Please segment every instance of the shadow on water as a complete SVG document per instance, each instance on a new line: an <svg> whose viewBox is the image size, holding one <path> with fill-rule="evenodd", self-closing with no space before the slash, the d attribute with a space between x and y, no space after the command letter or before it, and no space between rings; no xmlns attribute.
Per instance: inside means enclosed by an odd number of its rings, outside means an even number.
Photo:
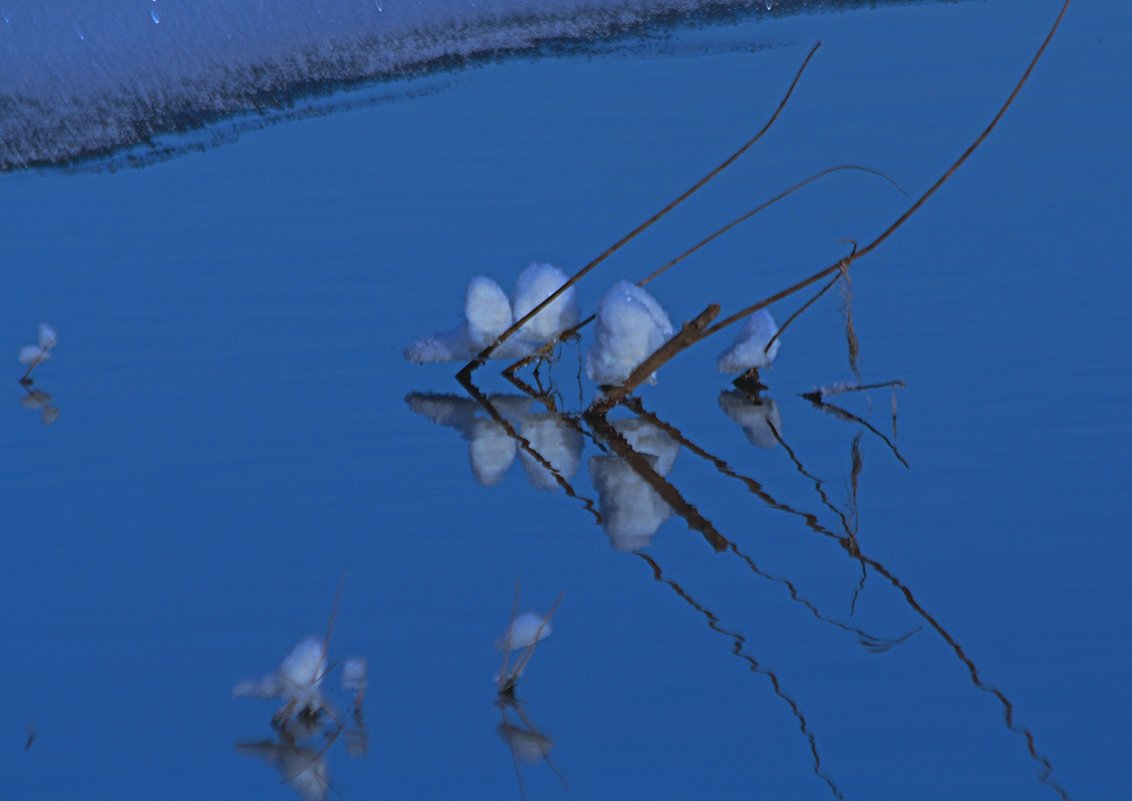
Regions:
<svg viewBox="0 0 1132 801"><path fill-rule="evenodd" d="M738 482L767 507L799 519L807 530L833 542L861 567L861 577L854 588L850 609L851 618L870 571L895 588L915 615L944 641L969 674L973 685L1000 702L1005 728L1024 739L1028 755L1039 765L1038 779L1064 800L1071 797L1053 778L1051 761L1038 750L1031 730L1016 723L1015 705L1003 691L988 683L953 633L924 607L908 585L890 569L861 550L857 499L864 463L861 441L866 434L879 438L901 466L910 467L894 441L865 418L820 398L807 398L815 408L857 428L851 444L847 503L843 509L832 501L824 480L811 472L781 434L781 414L774 399L731 390L720 393L719 406L757 448L772 449L779 445L794 469L808 481L821 506L835 516L840 532L825 525L816 513L779 500L758 480L741 472L685 435L678 427L649 411L637 397L630 397L623 405L635 416L610 422L603 417L559 412L556 390L524 396L487 395L463 376L460 382L471 396L412 393L405 399L412 410L437 423L456 429L468 442L473 475L482 484L498 483L519 452L541 471L528 479L535 487L557 486L580 504L609 537L613 549L631 553L646 563L651 577L668 588L705 619L708 628L732 641L731 653L747 662L752 671L769 679L774 694L790 708L811 754L813 772L837 798L845 797L823 764L818 736L808 721L801 703L784 689L782 678L750 652L748 637L725 625L693 592L672 578L653 555L643 552L662 523L675 513L716 552L735 555L753 575L783 589L787 598L817 620L852 636L870 653L883 653L908 641L921 627L893 637L882 637L822 610L815 602L803 596L793 579L771 573L712 523L667 477L681 448L713 466L718 474ZM597 501L576 491L571 481L581 462L584 442L589 439L599 451L588 462ZM504 455L485 472L484 451ZM535 402L545 409L532 412ZM542 737L531 726L532 738Z"/></svg>

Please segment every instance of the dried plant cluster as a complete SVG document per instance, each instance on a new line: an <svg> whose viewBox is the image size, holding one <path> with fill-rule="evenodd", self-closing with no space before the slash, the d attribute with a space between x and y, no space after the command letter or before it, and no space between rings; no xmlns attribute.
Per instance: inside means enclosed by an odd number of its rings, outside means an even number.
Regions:
<svg viewBox="0 0 1132 801"><path fill-rule="evenodd" d="M549 309L569 292L571 305L574 286L638 235L651 227L739 159L762 138L780 117L821 43L811 48L776 109L758 132L694 184L553 289L549 279L532 296L542 298L525 312L510 307L496 318L493 329L479 329L480 338L457 334L463 352L480 342L491 340L456 374L462 384L469 384L472 373L492 358L515 358L520 342L533 349L502 372L514 381L517 369L550 356L556 344L575 337L583 326L597 318L598 332L587 360L587 374L603 391L587 410L587 415L602 416L629 397L642 383L652 381L661 366L688 348L738 322L748 320L744 333L753 337L768 329L767 318L751 318L771 306L825 280L815 296L786 320L783 330L830 287L841 281L844 289L845 334L850 368L859 381L859 344L852 317L850 270L855 263L877 249L926 203L992 132L1016 98L1054 36L1068 8L1070 0L1065 0L1049 31L1025 71L990 122L953 164L891 224L861 248L854 243L850 254L786 288L718 320L723 307L713 303L677 329L649 296L640 288L686 257L777 201L828 173L845 169L864 170L888 178L878 171L854 164L825 169L724 226L634 286L620 284L611 289L595 314L570 327ZM736 385L757 391L760 385L757 370L775 356L779 343L777 330L761 341L761 355L753 342L738 341L719 360L720 369L743 370ZM470 333L474 316L469 313L467 319ZM448 358L458 358L454 348Z"/></svg>
<svg viewBox="0 0 1132 801"><path fill-rule="evenodd" d="M366 731L363 706L368 684L368 664L364 658L352 657L332 663L328 656L331 636L338 605L337 597L325 635L305 637L287 653L276 668L261 679L241 682L233 687L233 697L275 700L281 704L270 718L275 739L236 743L237 753L259 758L276 769L286 783L305 801L324 801L331 789L326 754L340 737L345 737L347 753L355 757L364 756L366 749ZM344 718L330 698L326 680L334 669L340 670L340 690L349 697L350 718Z"/></svg>
<svg viewBox="0 0 1132 801"><path fill-rule="evenodd" d="M566 297L570 318L579 319L573 288L598 266L734 163L770 129L785 107L820 44L811 49L775 111L759 132L696 183L564 281L545 281L527 299L525 314L498 290L492 327L478 326L484 345L456 375L469 397L410 394L409 407L438 423L457 429L468 440L473 472L485 486L498 482L518 453L533 484L542 488L561 487L567 496L577 500L609 535L613 547L643 559L651 574L703 617L708 627L733 643L730 652L767 680L795 717L813 757L813 770L837 798L844 796L822 765L817 740L799 703L783 689L781 678L758 661L744 635L724 627L719 618L642 550L665 519L675 513L715 551L739 558L756 577L779 585L815 618L854 637L871 653L895 648L924 627L937 634L962 664L975 687L998 700L1006 729L1020 736L1031 759L1039 766L1039 780L1067 800L1069 794L1053 779L1051 762L1037 749L1032 731L1016 722L1015 707L1003 691L989 684L948 628L924 608L911 588L882 563L865 554L860 541L858 499L864 463L862 438L867 431L880 439L902 465L909 466L896 445L896 390L904 386L901 381L863 383L860 367L861 346L854 319L851 267L877 249L931 198L993 131L1022 88L1057 31L1070 3L1066 0L1043 42L998 112L958 159L894 221L862 247L850 239L848 255L777 292L721 318L722 306L713 302L678 327L644 286L690 255L771 205L835 170L858 170L891 179L874 169L847 164L821 171L735 219L637 283L619 282L607 291L594 314L570 325L561 311L539 316ZM791 581L768 572L697 509L666 476L680 446L712 464L719 473L737 481L769 507L802 520L810 531L836 543L861 569L850 605L850 618L870 574L892 586L920 620L920 628L894 636L879 636L824 610L802 595ZM757 479L743 474L646 409L634 392L672 358L740 321L744 324L735 340L716 357L720 372L735 374L735 390L721 394L720 405L758 448L780 446L839 523L827 527L814 512L794 507L771 495ZM815 408L858 426L850 450L846 505L834 505L824 481L812 474L783 438L777 404L765 396L759 371L770 367L782 347L782 333L834 286L840 286L847 362L855 381L822 385L803 395ZM522 791L519 761L548 760L551 741L530 725L517 727L506 715L513 708L526 721L515 695L516 684L539 642L551 634L550 618L558 602L546 614L518 613L518 587L508 630L497 645L506 655L497 679L499 705L505 715L498 732L512 750ZM558 344L573 340L590 322L597 322L585 358L585 374L600 392L587 408L574 413L560 411L561 394L543 388L538 364L552 358ZM865 419L830 401L834 396L885 388L892 390L892 437ZM515 359L502 374L528 395L528 399L484 394L471 378L490 358ZM590 459L590 478L598 499L586 498L570 483L585 441L592 441L602 453ZM812 287L815 292L778 325L767 308ZM472 332L480 312L472 303L478 277L469 288L463 331ZM533 364L535 390L517 372ZM634 417L610 420L608 414L622 406ZM456 335L466 350L474 336ZM531 403L541 403L547 411L531 412ZM521 653L512 666L506 654Z"/></svg>

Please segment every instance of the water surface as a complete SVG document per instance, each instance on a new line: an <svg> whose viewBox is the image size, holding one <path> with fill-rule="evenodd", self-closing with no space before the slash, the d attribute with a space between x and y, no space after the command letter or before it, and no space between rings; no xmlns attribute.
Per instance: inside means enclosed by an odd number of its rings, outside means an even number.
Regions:
<svg viewBox="0 0 1132 801"><path fill-rule="evenodd" d="M1127 706L1127 379L1120 336L1130 284L1114 236L1129 203L1117 76L1128 73L1128 11L1117 3L1077 4L1031 82L986 146L894 239L853 270L853 308L864 380L902 379L895 435L889 391L831 399L875 427L875 433L796 397L817 385L849 379L838 293L831 293L790 329L769 380L781 441L741 427L725 412L727 381L712 370L725 333L676 358L640 396L645 409L672 426L663 477L715 535L705 536L632 483L637 474L586 438L581 454L536 402L503 400L501 414L519 431L542 427L573 499L525 452L472 462L475 431L493 433L446 367L418 368L400 359L410 339L453 324L467 277L486 272L508 286L531 259L580 266L730 153L767 118L813 41L824 44L778 125L744 159L579 287L587 309L616 278L638 279L723 222L818 169L854 161L887 171L914 193L927 187L989 120L1045 32L1056 10L1006 2L889 7L700 27L604 57L517 60L447 76L440 90L359 107L262 129L223 146L118 173L11 172L0 181L6 231L0 336L11 350L9 402L1 408L7 544L4 572L7 797L296 798L276 771L234 747L271 739L271 703L230 698L234 683L266 674L301 637L323 631L340 577L347 574L330 652L369 658L366 757L351 759L340 739L324 754L333 790L345 797L491 798L520 796L492 681L516 575L531 609L565 597L518 693L570 790L544 762L519 764L527 798L1117 798L1126 785L1122 712ZM714 244L649 287L678 320L719 301L732 310L785 286L882 230L909 202L877 178L846 173L829 177ZM60 414L50 427L22 403L15 353L44 319L58 326L61 344L34 376ZM578 409L594 392L577 381L579 351L570 346L550 370L566 409ZM487 368L475 380L489 397L517 391ZM451 426L433 422L442 395L456 395ZM867 565L844 546L848 527Z"/></svg>

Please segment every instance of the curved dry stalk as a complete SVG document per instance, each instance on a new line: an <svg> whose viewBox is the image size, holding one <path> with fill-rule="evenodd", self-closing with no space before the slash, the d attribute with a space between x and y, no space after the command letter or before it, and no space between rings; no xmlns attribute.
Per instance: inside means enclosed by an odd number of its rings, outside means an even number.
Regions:
<svg viewBox="0 0 1132 801"><path fill-rule="evenodd" d="M666 362L691 346L750 315L835 274L839 277L857 261L878 248L936 193L941 186L963 165L970 156L988 137L1013 103L1044 53L1060 25L1072 0L1064 0L1064 4L1045 38L1022 75L991 121L953 164L899 217L868 245L833 264L790 286L715 323L693 337L686 337L674 345L675 338L666 343L643 363L650 365L647 372L634 371L623 385L606 393L606 409L611 408L630 394L637 386Z"/></svg>
<svg viewBox="0 0 1132 801"><path fill-rule="evenodd" d="M849 392L866 391L882 388L905 388L907 385L905 381L898 379L867 384L849 383L840 383L819 387L808 392L802 393L799 396L812 402L821 402L826 398Z"/></svg>
<svg viewBox="0 0 1132 801"><path fill-rule="evenodd" d="M862 249L784 290L770 297L736 313L715 324L705 335L710 335L767 306L801 290L835 273L846 270L856 261L874 251L910 218L957 171L992 132L1016 98L1044 53L1059 27L1072 0L1064 0L1063 6L1042 43L1008 97L990 122L946 172L929 187L908 209L877 237Z"/></svg>
<svg viewBox="0 0 1132 801"><path fill-rule="evenodd" d="M883 178L906 196L907 194L895 180L882 171L860 165L837 165L820 171L793 185L769 200L729 222L699 242L656 270L636 285L643 287L669 269L747 220L813 182L833 172L848 170L862 171Z"/></svg>
<svg viewBox="0 0 1132 801"><path fill-rule="evenodd" d="M563 285L514 323L461 369L457 376L469 376L489 358L493 352L516 333L521 327L573 285L630 241L662 218L726 169L762 138L777 120L793 93L811 59L822 44L819 40L810 50L776 109L760 130L737 150L667 205L628 233L568 279Z"/></svg>
<svg viewBox="0 0 1132 801"><path fill-rule="evenodd" d="M504 677L508 675L508 670L510 658L511 644L511 640L514 623L518 613L520 598L520 580L518 575L516 575L512 606L504 645L502 662L498 675L498 681L499 692L503 693L505 684Z"/></svg>

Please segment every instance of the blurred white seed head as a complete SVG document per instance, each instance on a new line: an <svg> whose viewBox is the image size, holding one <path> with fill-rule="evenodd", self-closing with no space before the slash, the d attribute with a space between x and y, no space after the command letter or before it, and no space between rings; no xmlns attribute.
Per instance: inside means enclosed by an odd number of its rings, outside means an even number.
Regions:
<svg viewBox="0 0 1132 801"><path fill-rule="evenodd" d="M502 651L511 651L524 649L549 637L552 632L552 627L545 617L535 612L525 612L514 619L508 629L496 642L496 649Z"/></svg>
<svg viewBox="0 0 1132 801"><path fill-rule="evenodd" d="M741 373L752 368L766 368L771 366L781 345L781 339L775 339L768 349L767 346L779 331L778 326L767 309L760 309L748 317L744 326L731 347L719 356L716 366L721 373Z"/></svg>

